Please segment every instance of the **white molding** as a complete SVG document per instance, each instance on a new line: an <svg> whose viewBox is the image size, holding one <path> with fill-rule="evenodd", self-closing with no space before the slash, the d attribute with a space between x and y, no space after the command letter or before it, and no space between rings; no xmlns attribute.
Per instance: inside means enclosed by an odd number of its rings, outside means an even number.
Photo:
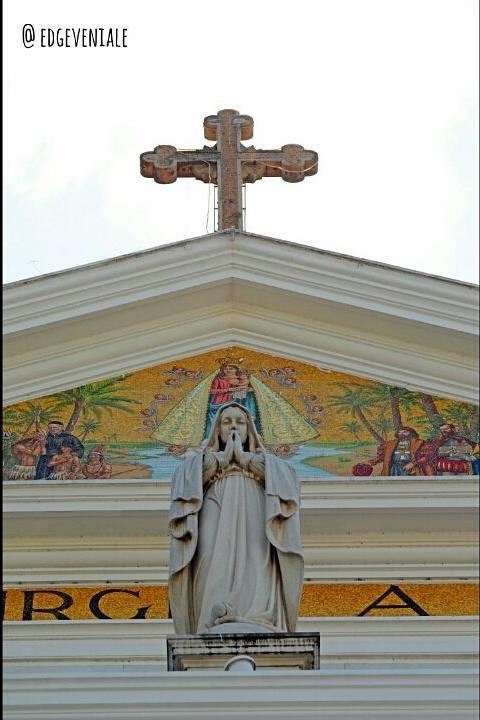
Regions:
<svg viewBox="0 0 480 720"><path fill-rule="evenodd" d="M312 249L248 235L215 235L155 250L5 287L5 370L4 403L12 403L170 360L237 344L256 350L419 390L471 402L477 402L475 287L321 252Z"/></svg>
<svg viewBox="0 0 480 720"><path fill-rule="evenodd" d="M411 533L407 536L402 532L383 535L376 533L352 534L349 529L349 534L327 534L304 535L303 544L305 559L305 582L323 583L374 582L407 583L436 582L442 583L473 582L478 579L478 533L471 532L431 534ZM72 586L95 587L108 583L112 585L166 585L168 580L169 540L166 535L105 537L63 537L60 542L48 536L30 537L22 535L5 539L3 577L4 587L65 587Z"/></svg>
<svg viewBox="0 0 480 720"><path fill-rule="evenodd" d="M410 617L393 618L377 617L344 617L300 618L297 625L297 632L319 632L321 637L321 664L342 663L426 662L444 664L474 661L478 658L478 646L475 640L479 627L478 616L434 617ZM7 667L29 662L41 664L68 663L81 664L95 659L97 663L124 662L128 659L129 663L153 662L166 667L166 637L175 633L171 620L104 621L92 620L46 621L6 622L4 626L4 661Z"/></svg>
<svg viewBox="0 0 480 720"><path fill-rule="evenodd" d="M51 566L46 566L41 563L35 566L25 562L25 555L13 551L3 572L3 589L13 588L76 587L119 586L166 585L168 581L168 567L150 552L140 565L119 564L118 554L112 553L108 562L98 562L94 550L88 549L88 562L85 549L73 554L70 564L66 564L67 558L56 556L55 551L50 551L53 556ZM305 564L305 576L313 583L354 583L352 582L403 584L432 582L441 584L450 583L479 582L478 562L434 563L420 543L418 549L423 560L416 563L409 562L388 563L388 552L383 562L370 563L363 561L356 564ZM473 544L465 549L468 556L472 556L476 550ZM434 555L440 556L442 547Z"/></svg>
<svg viewBox="0 0 480 720"><path fill-rule="evenodd" d="M91 566L96 559L93 555L94 551L88 550L90 564L85 564L85 551L75 553L69 566L59 567L53 556L53 566L46 567L23 564L24 556L14 552L8 563L13 567L5 567L3 573L3 589L14 588L74 587L94 587L101 586L166 585L168 578L168 568L149 557L140 565L125 565L118 567L118 559L112 554L112 562ZM450 563L432 563L427 554L425 561L415 563L388 563L387 557L383 562L371 563L361 562L357 565L306 565L305 574L312 583L349 583L353 582L403 584L432 582L444 584L449 583L478 582L478 562ZM470 556L474 548L473 543L467 550Z"/></svg>
<svg viewBox="0 0 480 720"><path fill-rule="evenodd" d="M301 527L306 562L305 577L307 582L347 582L361 579L366 582L456 582L471 581L478 577L478 481L471 477L447 477L416 480L385 478L346 478L306 480L302 483ZM103 481L64 481L4 482L4 580L7 585L81 584L163 584L167 581L168 553L167 517L170 500L170 483L151 480L107 480Z"/></svg>
<svg viewBox="0 0 480 720"><path fill-rule="evenodd" d="M130 372L173 360L237 345L256 351L284 357L327 369L337 370L369 379L473 403L478 400L476 356L452 337L450 353L425 351L425 345L408 343L388 338L376 339L365 330L364 334L343 332L341 326L328 330L313 324L307 327L300 319L281 319L278 314L261 318L245 312L229 312L214 316L210 312L197 318L176 317L175 322L164 327L142 329L138 324L133 332L128 327L111 339L108 332L101 332L96 321L97 332L88 342L81 336L75 342L50 344L46 351L32 354L23 350L24 341L19 348L11 347L18 342L18 336L5 343L4 384L4 404L10 404L37 397L118 374Z"/></svg>
<svg viewBox="0 0 480 720"><path fill-rule="evenodd" d="M438 323L443 327L476 333L476 286L324 251L305 246L250 234L229 231L199 237L146 251L15 283L5 286L5 331L9 333L93 312L194 286L235 277L305 294L422 322Z"/></svg>
<svg viewBox="0 0 480 720"><path fill-rule="evenodd" d="M305 563L305 583L347 583L358 582L403 584L408 583L461 583L478 581L478 539L471 533L469 538L458 539L458 535L448 534L435 543L428 543L420 536L410 540L390 539L381 546L376 538L352 536L339 542L338 536L324 536L317 546L312 542L310 548L304 541ZM54 544L47 536L41 543L30 538L6 545L4 553L3 588L42 587L83 587L139 585L149 586L166 585L168 581L168 542L166 538L144 538L140 546L134 537L121 538L109 544L99 542L96 537L87 541L62 538L61 544Z"/></svg>
<svg viewBox="0 0 480 720"><path fill-rule="evenodd" d="M319 671L264 671L241 676L221 671L166 672L165 636L173 632L171 621L93 621L6 623L4 627L4 717L10 720L61 720L79 720L95 718L132 720L214 718L230 717L236 720L256 718L294 718L300 720L324 718L371 720L375 718L412 719L470 720L475 716L476 700L478 618L405 618L313 618L299 622L298 631L320 632L321 662Z"/></svg>
<svg viewBox="0 0 480 720"><path fill-rule="evenodd" d="M226 719L241 720L282 718L300 720L383 720L387 717L391 720L474 720L478 715L478 697L475 669L447 672L439 670L403 672L399 670L394 674L345 673L323 673L319 671L298 671L302 676L289 672L257 673L247 676L208 671L200 672L135 675L127 670L103 677L92 670L80 673L75 677L20 677L4 681L4 719L9 720L172 720Z"/></svg>
<svg viewBox="0 0 480 720"><path fill-rule="evenodd" d="M399 510L406 508L426 509L443 508L449 510L463 508L467 510L477 508L479 504L477 476L458 476L426 477L412 479L376 476L364 478L349 476L317 479L301 478L301 493L302 511L309 509L349 509L362 511L366 509ZM40 509L47 512L109 511L113 510L168 511L170 500L170 482L151 479L111 479L91 481L81 480L51 481L47 480L25 481L5 481L4 486L4 510L6 514L33 512L37 514Z"/></svg>

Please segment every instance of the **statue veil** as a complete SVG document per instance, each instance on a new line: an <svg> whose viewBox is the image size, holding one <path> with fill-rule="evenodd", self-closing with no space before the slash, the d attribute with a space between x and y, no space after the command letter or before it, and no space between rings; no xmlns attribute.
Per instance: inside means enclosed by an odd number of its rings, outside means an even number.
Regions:
<svg viewBox="0 0 480 720"><path fill-rule="evenodd" d="M210 434L206 441L202 443L202 447L213 452L217 452L222 449L220 446L221 442L220 437L220 430L219 430L221 414L226 407L237 407L246 415L247 421L248 452L252 452L265 451L265 448L256 429L249 411L245 407L234 401L227 403L218 410L215 417Z"/></svg>

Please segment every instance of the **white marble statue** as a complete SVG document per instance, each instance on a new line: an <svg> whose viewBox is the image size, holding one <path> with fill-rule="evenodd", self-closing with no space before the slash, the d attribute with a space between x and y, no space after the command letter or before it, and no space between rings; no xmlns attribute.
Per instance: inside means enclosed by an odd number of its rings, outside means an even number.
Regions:
<svg viewBox="0 0 480 720"><path fill-rule="evenodd" d="M303 576L303 561L299 522L300 488L294 470L287 462L274 456L263 447L248 410L232 401L218 411L209 438L201 446L189 452L173 477L169 526L171 538L169 590L170 605L176 633L241 632L295 632Z"/></svg>

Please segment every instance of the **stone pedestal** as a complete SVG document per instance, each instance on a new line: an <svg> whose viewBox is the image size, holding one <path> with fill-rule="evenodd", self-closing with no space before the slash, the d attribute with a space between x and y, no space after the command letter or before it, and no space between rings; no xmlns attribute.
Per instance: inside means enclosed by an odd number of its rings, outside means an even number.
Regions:
<svg viewBox="0 0 480 720"><path fill-rule="evenodd" d="M169 671L213 670L229 669L224 667L236 656L247 656L253 660L257 671L277 669L319 670L320 637L319 633L218 633L214 634L190 635L176 635L167 638L167 658Z"/></svg>

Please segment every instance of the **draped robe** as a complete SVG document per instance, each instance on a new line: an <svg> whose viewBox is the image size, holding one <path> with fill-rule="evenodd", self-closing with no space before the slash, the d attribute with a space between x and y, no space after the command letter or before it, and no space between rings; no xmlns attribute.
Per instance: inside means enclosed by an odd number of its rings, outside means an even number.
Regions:
<svg viewBox="0 0 480 720"><path fill-rule="evenodd" d="M300 490L294 469L289 464L266 451L261 442L249 413L238 403L229 403L218 412L209 438L202 446L189 452L173 476L169 526L171 538L170 556L169 593L171 611L176 633L202 633L223 622L228 633L228 622L248 622L261 625L271 631L295 631L303 577L303 557L301 545L299 519ZM248 433L248 450L255 455L255 467L263 469L256 474L233 463L205 482L206 469L219 446L219 422L221 411L229 405L239 405L247 417Z"/></svg>

